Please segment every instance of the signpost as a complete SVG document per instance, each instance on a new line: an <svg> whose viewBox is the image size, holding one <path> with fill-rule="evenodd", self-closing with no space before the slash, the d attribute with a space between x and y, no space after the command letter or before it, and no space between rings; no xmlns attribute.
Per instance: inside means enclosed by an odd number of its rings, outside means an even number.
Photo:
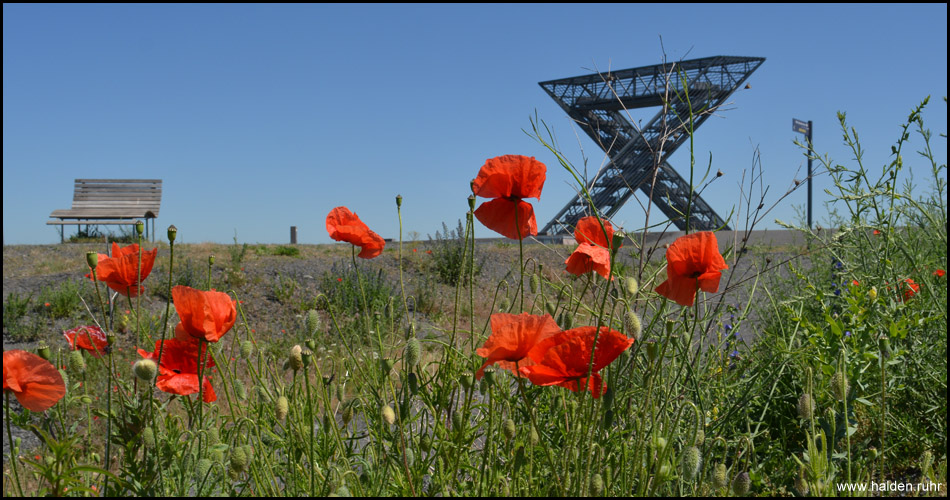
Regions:
<svg viewBox="0 0 950 500"><path fill-rule="evenodd" d="M809 229L812 227L812 159L813 155L812 138L812 120L807 122L793 118L793 131L805 134L807 139L808 153L807 178L807 221Z"/></svg>

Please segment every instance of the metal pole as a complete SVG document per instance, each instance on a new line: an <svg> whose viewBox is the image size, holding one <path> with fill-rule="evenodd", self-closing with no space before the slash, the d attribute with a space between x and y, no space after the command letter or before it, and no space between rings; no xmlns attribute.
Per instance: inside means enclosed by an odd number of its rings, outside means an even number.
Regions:
<svg viewBox="0 0 950 500"><path fill-rule="evenodd" d="M297 244L297 227L295 226L291 226L290 229L290 243L293 244Z"/></svg>
<svg viewBox="0 0 950 500"><path fill-rule="evenodd" d="M807 137L809 150L807 172L808 177L807 196L808 200L807 215L809 229L812 228L812 161L813 154L812 135L813 134L812 130L813 124L810 119L808 122L808 132Z"/></svg>

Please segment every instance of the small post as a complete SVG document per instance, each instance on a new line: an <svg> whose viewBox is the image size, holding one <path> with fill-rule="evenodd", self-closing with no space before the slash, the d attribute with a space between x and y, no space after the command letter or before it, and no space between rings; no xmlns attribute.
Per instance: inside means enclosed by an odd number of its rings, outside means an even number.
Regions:
<svg viewBox="0 0 950 500"><path fill-rule="evenodd" d="M297 244L297 227L295 226L291 226L290 229L290 244Z"/></svg>
<svg viewBox="0 0 950 500"><path fill-rule="evenodd" d="M812 160L814 153L812 139L812 132L813 128L811 119L808 122L808 131L807 136L809 152L808 159L808 185L807 189L808 193L808 208L807 214L809 230L812 226Z"/></svg>

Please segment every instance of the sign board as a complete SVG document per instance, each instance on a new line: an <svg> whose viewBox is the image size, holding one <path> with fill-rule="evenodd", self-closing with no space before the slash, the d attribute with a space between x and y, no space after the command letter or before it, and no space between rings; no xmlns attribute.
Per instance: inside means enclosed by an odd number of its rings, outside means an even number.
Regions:
<svg viewBox="0 0 950 500"><path fill-rule="evenodd" d="M809 127L807 122L797 119L793 119L793 131L805 134L809 134Z"/></svg>

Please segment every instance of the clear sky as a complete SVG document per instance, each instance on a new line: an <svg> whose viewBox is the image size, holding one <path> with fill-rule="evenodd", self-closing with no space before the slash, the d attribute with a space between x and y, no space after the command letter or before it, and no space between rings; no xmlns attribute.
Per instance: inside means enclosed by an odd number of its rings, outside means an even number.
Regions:
<svg viewBox="0 0 950 500"><path fill-rule="evenodd" d="M175 223L181 242L231 242L236 232L240 242L288 243L290 226L297 226L300 243L328 243L324 219L332 207L346 205L385 238L399 236L394 197L402 194L404 233L434 234L444 220L453 228L466 210L470 182L487 158L505 154L532 155L549 166L541 201L533 200L540 229L575 193L553 155L524 132L535 112L552 128L566 157L595 174L605 155L537 84L541 81L654 64L667 60L723 55L766 57L765 63L750 77L751 89L736 91L729 106L698 128L695 144L697 163L726 174L702 196L723 217L736 204L740 175L753 167L753 152L758 146L772 202L805 175L805 155L793 143L792 118L814 121L816 150L843 164L854 156L843 146L835 112L843 110L860 135L869 168L884 165L909 111L927 95L933 96L923 118L934 132L933 147L942 162L946 154L947 104L947 4L915 5L187 5L3 5L3 235L6 243L58 243L58 228L44 224L52 210L71 207L74 178L162 178L165 184L157 233ZM803 188L772 211L764 228L775 228L774 218L793 221L807 199ZM613 221L629 229L643 227L643 211L632 198ZM814 182L816 221L824 219L827 175ZM688 176L689 150L681 147L669 161L684 177ZM926 183L927 166L911 153L904 158ZM478 224L478 237L498 235Z"/></svg>

